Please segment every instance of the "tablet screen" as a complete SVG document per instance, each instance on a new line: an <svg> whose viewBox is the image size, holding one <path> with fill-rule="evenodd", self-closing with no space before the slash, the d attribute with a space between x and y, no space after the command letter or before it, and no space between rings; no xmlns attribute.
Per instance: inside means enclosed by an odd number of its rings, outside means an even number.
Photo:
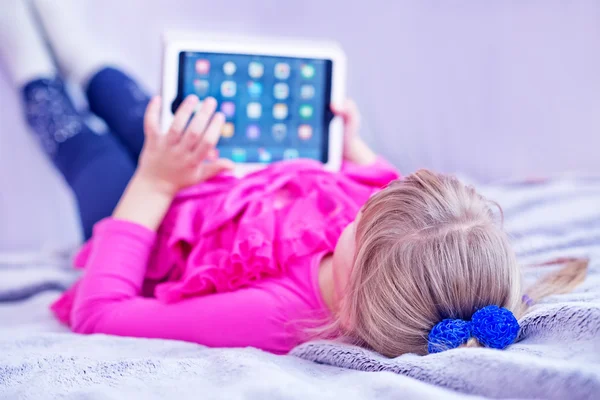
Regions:
<svg viewBox="0 0 600 400"><path fill-rule="evenodd" d="M217 99L219 111L225 114L226 120L218 146L221 157L244 163L268 163L286 159L307 158L328 162L329 123L332 117L329 107L331 91L332 60L236 54L193 52L180 52L179 63L178 97L173 104L173 110L188 94L196 94L201 99L211 96Z"/></svg>

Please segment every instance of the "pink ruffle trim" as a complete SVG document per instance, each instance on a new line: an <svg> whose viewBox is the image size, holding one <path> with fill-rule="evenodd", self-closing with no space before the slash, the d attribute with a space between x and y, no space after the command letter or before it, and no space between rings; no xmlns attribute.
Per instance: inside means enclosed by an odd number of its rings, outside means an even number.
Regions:
<svg viewBox="0 0 600 400"><path fill-rule="evenodd" d="M144 293L169 304L186 298L220 292L232 291L249 285L259 280L284 274L286 268L300 258L333 250L342 231L355 217L361 207L372 194L398 175L382 161L367 170L353 167L346 173L333 174L322 170L320 164L304 160L297 163L280 163L239 180L231 177L219 177L207 183L186 190L176 198L161 227L147 269ZM77 285L73 285L52 307L58 318L68 324ZM93 249L93 239L83 246L75 261L75 266L84 267Z"/></svg>

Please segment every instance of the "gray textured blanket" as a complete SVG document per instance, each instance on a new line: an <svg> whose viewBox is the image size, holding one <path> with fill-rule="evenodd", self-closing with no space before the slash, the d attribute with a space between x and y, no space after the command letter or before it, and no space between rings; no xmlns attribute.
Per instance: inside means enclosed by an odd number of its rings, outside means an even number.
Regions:
<svg viewBox="0 0 600 400"><path fill-rule="evenodd" d="M54 262L0 260L0 399L84 398L89 399L154 399L173 398L276 399L451 398L472 395L490 398L548 398L589 399L600 398L600 181L561 181L536 185L510 185L482 187L483 191L504 206L507 227L514 237L515 246L524 265L562 256L586 256L592 260L588 278L575 293L551 297L520 321L523 327L519 342L504 351L484 349L459 349L424 357L407 355L391 360L361 349L330 343L309 343L296 348L290 356L276 356L252 349L209 349L193 344L170 341L111 337L102 335L80 336L69 333L51 318L46 307L74 277L69 271L57 267ZM525 268L526 277L531 279L547 271L547 267Z"/></svg>

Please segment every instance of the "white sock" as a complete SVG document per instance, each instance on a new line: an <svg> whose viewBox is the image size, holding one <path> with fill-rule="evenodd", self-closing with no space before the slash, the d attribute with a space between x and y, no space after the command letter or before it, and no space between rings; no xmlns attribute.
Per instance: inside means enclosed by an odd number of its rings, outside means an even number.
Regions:
<svg viewBox="0 0 600 400"><path fill-rule="evenodd" d="M83 87L86 87L89 80L97 72L108 65L115 65L118 58L113 50L109 50L97 41L86 26L84 19L86 14L84 8L87 3L79 0L32 0L60 68L64 75Z"/></svg>
<svg viewBox="0 0 600 400"><path fill-rule="evenodd" d="M0 58L11 79L16 86L20 87L35 79L54 77L57 72L49 52L37 27L26 0L3 0L0 15Z"/></svg>

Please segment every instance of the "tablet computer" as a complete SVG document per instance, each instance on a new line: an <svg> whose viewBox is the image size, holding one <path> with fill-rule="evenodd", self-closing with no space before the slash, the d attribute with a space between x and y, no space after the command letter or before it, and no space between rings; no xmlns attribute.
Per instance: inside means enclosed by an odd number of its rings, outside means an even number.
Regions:
<svg viewBox="0 0 600 400"><path fill-rule="evenodd" d="M207 33L171 33L164 36L162 83L162 127L165 132L171 124L175 110L187 95L196 94L199 98L214 97L218 103L217 109L225 114L226 120L217 148L221 157L233 160L236 164L236 173L246 173L277 161L305 158L321 161L328 170L338 170L341 166L343 146L343 122L330 111L330 103L340 104L345 99L346 58L340 46L332 42L266 38L254 38L218 35Z"/></svg>

